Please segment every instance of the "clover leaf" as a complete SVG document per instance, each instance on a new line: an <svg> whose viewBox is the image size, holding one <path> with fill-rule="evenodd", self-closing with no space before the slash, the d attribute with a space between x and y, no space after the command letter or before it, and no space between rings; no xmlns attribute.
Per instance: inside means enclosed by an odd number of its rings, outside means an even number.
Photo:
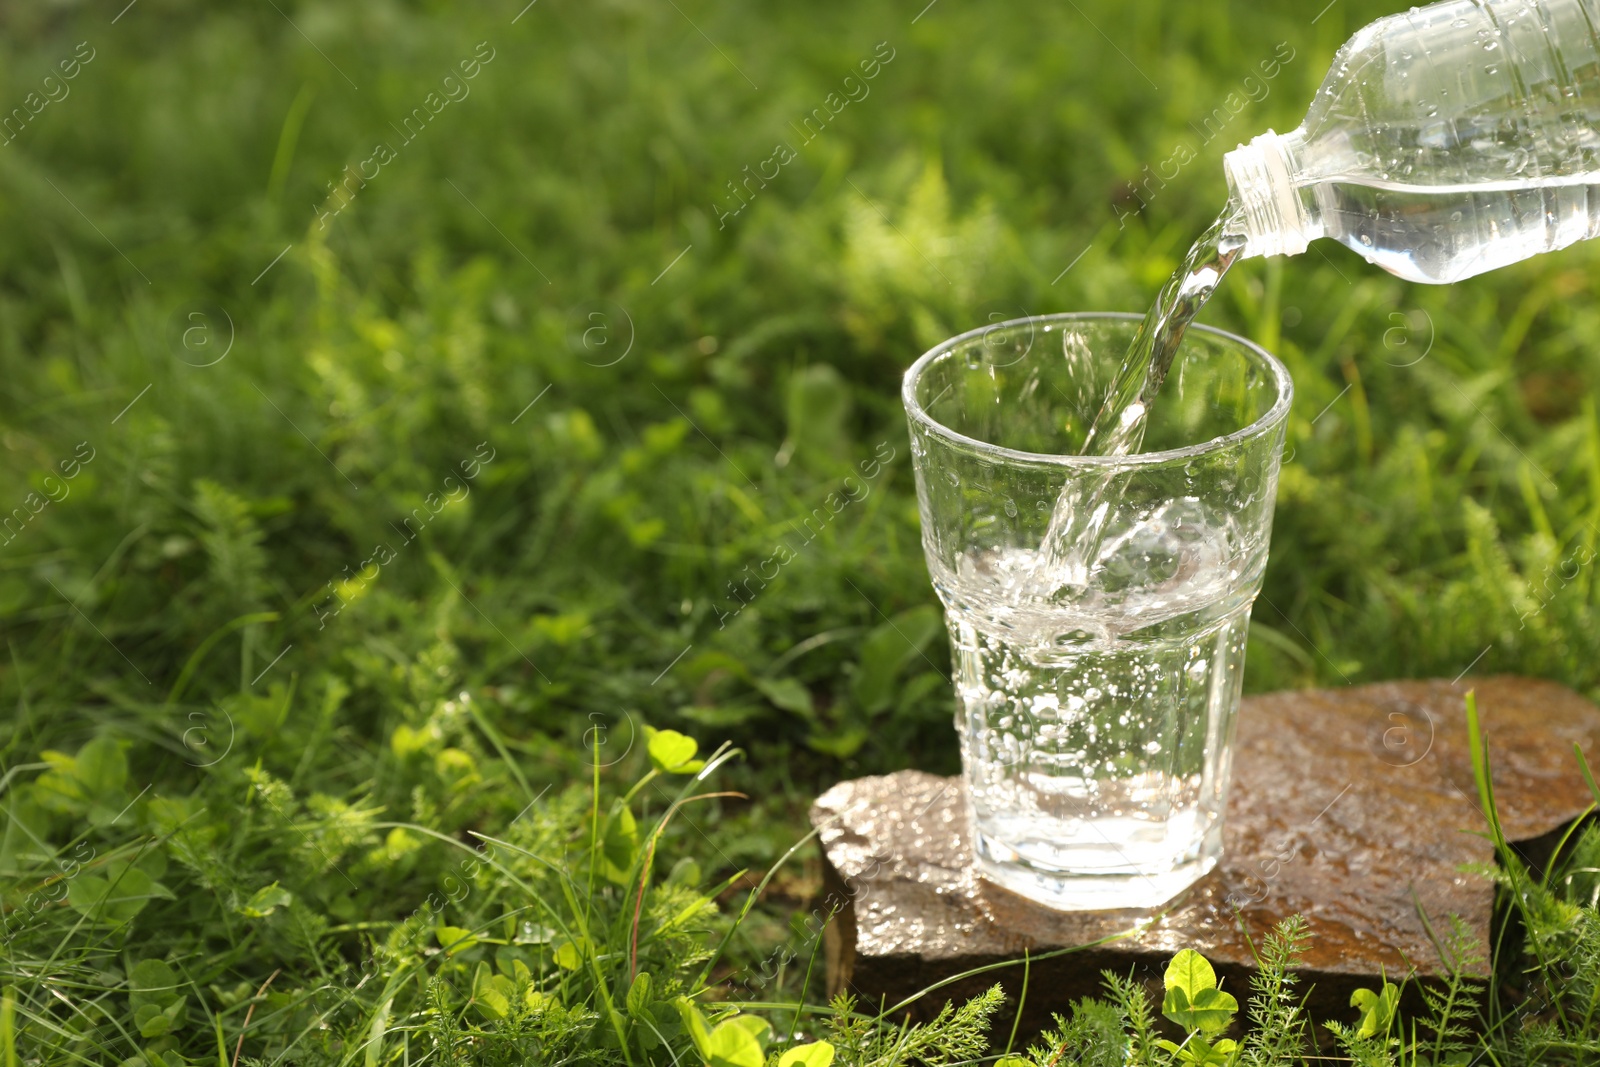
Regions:
<svg viewBox="0 0 1600 1067"><path fill-rule="evenodd" d="M1239 1008L1236 999L1218 988L1215 972L1210 963L1199 953L1185 948L1171 960L1164 976L1165 995L1162 1007L1162 1015L1188 1030L1212 1034L1225 1030Z"/></svg>
<svg viewBox="0 0 1600 1067"><path fill-rule="evenodd" d="M784 1052L779 1058L777 1067L830 1067L835 1057L835 1047L828 1042L822 1040L794 1047ZM1019 1061L1018 1067L1025 1067L1026 1062L1017 1057L1010 1058ZM1006 1062L1003 1058L995 1067L1005 1067Z"/></svg>
<svg viewBox="0 0 1600 1067"><path fill-rule="evenodd" d="M1388 1032L1398 1006L1399 990L1394 984L1384 981L1380 993L1364 988L1354 990L1349 1004L1362 1012L1357 1034L1361 1038L1371 1038Z"/></svg>
<svg viewBox="0 0 1600 1067"><path fill-rule="evenodd" d="M699 744L692 738L673 730L658 730L646 725L647 749L652 765L659 772L671 774L695 774L704 767L704 761L694 759Z"/></svg>

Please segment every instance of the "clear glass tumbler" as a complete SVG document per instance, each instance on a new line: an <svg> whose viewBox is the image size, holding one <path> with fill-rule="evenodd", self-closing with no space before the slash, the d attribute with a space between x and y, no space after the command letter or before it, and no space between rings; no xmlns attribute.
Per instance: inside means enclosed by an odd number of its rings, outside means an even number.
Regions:
<svg viewBox="0 0 1600 1067"><path fill-rule="evenodd" d="M981 875L1015 892L1060 909L1152 909L1169 901L1218 862L1250 609L1262 583L1292 383L1282 363L1249 341L1215 329L1191 326L1152 410L1143 453L1119 457L1076 455L1138 324L1134 314L1067 314L1016 320L961 334L921 356L903 378L926 559L951 632L959 732L975 854Z"/></svg>

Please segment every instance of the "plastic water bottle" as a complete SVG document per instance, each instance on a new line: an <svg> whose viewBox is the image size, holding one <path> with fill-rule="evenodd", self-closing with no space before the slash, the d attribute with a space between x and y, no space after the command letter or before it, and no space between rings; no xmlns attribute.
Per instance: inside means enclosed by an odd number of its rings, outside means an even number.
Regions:
<svg viewBox="0 0 1600 1067"><path fill-rule="evenodd" d="M1452 283L1600 233L1600 0L1449 0L1377 20L1342 46L1301 127L1282 136L1270 130L1226 155L1224 165L1245 241L1242 256L1299 254L1316 238L1331 237L1392 274L1417 282Z"/></svg>

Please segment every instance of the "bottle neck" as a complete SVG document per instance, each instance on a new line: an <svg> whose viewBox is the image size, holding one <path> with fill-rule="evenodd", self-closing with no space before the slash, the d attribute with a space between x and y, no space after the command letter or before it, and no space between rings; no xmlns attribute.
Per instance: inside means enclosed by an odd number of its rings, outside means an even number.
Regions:
<svg viewBox="0 0 1600 1067"><path fill-rule="evenodd" d="M1280 136L1270 129L1225 155L1223 163L1232 202L1236 205L1246 243L1241 255L1248 257L1282 254L1295 255L1305 251L1310 241L1322 236L1321 221L1294 180L1298 171L1297 152L1304 142L1299 130Z"/></svg>

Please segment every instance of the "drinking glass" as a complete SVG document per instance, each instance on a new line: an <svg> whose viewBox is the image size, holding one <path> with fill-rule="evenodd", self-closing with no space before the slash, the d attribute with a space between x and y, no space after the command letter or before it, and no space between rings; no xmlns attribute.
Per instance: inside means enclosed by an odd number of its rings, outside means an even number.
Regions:
<svg viewBox="0 0 1600 1067"><path fill-rule="evenodd" d="M1141 319L1133 314L1092 313L1022 318L962 334L925 353L907 372L903 383L927 563L950 633L964 779L978 873L1010 890L1058 909L1149 909L1164 905L1218 862L1250 609L1262 583L1292 383L1284 366L1258 345L1219 330L1191 325L1149 416L1144 451L1120 457L1077 454Z"/></svg>

